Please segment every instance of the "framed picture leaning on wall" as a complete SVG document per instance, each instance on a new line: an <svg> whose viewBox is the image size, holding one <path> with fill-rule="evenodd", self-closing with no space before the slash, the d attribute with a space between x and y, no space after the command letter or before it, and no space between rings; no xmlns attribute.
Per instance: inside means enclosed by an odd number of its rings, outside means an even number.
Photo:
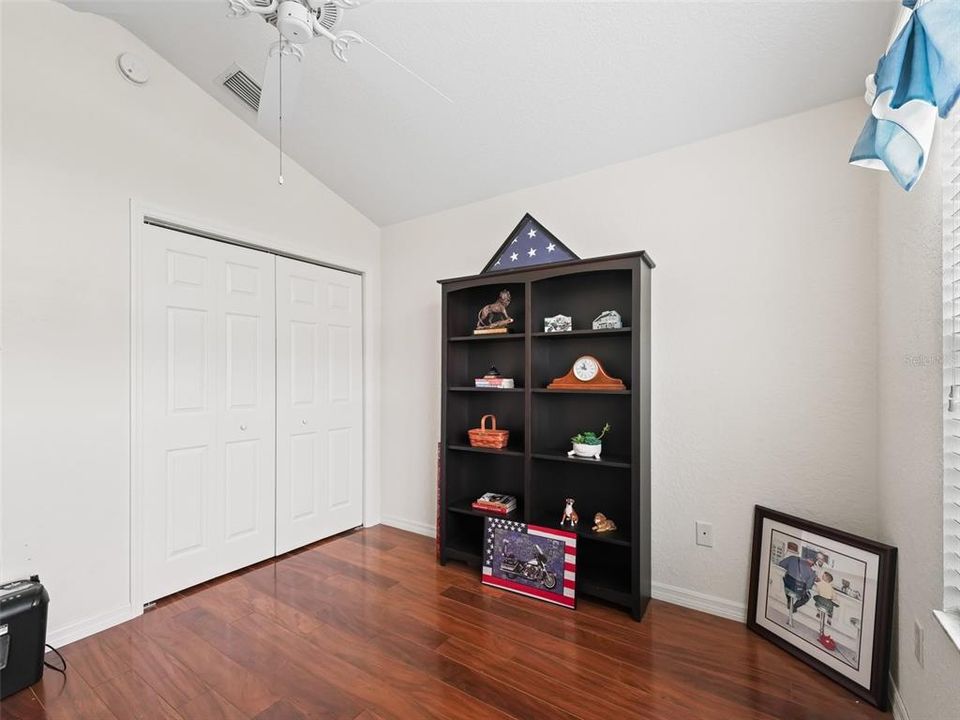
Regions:
<svg viewBox="0 0 960 720"><path fill-rule="evenodd" d="M507 518L487 517L485 523L482 583L570 608L575 608L576 592L576 551L577 537L575 533L557 529L525 524Z"/></svg>
<svg viewBox="0 0 960 720"><path fill-rule="evenodd" d="M897 550L892 547L756 505L747 624L749 628L831 678L865 700L883 709L887 708L890 643Z"/></svg>

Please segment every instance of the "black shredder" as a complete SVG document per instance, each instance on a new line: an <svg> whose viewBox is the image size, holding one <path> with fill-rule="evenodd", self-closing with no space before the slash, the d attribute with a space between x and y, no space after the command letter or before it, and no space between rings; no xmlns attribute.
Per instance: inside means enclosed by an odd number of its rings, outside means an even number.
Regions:
<svg viewBox="0 0 960 720"><path fill-rule="evenodd" d="M49 595L37 576L28 579L13 581L0 585L0 698L6 697L39 681L43 675Z"/></svg>

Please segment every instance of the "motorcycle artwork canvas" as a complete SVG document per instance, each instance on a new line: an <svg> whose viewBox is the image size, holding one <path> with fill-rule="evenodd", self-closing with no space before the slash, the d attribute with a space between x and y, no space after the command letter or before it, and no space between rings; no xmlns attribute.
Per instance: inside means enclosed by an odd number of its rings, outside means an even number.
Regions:
<svg viewBox="0 0 960 720"><path fill-rule="evenodd" d="M576 535L570 532L531 525L500 518L486 518L485 530L482 583L573 608L575 604Z"/></svg>
<svg viewBox="0 0 960 720"><path fill-rule="evenodd" d="M548 569L546 556L538 543L533 544L534 557L526 560L517 557L514 553L509 539L504 538L501 558L500 569L507 578L514 580L521 578L535 584L539 584L548 590L553 590L557 583L557 573Z"/></svg>

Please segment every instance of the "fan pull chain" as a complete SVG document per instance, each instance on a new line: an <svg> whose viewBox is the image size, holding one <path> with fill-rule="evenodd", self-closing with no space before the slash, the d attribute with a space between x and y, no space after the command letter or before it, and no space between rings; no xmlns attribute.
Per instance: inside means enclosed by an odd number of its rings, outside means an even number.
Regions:
<svg viewBox="0 0 960 720"><path fill-rule="evenodd" d="M283 37L278 28L278 34L280 34L279 57L278 67L279 69L279 101L278 116L279 138L279 149L280 153L279 162L279 176L278 183L282 186L284 182L283 173L283 76L282 66L283 60Z"/></svg>

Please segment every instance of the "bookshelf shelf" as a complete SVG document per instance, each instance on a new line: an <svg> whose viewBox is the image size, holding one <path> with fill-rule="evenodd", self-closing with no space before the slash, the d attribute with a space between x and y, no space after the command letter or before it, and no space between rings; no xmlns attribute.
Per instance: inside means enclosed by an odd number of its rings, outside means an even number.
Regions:
<svg viewBox="0 0 960 720"><path fill-rule="evenodd" d="M538 394L555 395L569 394L578 395L597 395L620 396L629 396L632 390L594 390L582 389L584 390L562 389L534 388L531 391Z"/></svg>
<svg viewBox="0 0 960 720"><path fill-rule="evenodd" d="M544 460L554 462L562 462L583 465L585 470L595 469L599 467L616 468L631 468L631 463L629 457L622 457L602 455L601 460L596 460L588 458L574 457L570 457L564 452L536 452L531 454L531 457L538 460Z"/></svg>
<svg viewBox="0 0 960 720"><path fill-rule="evenodd" d="M525 340L525 334L500 334L498 335L467 335L450 337L447 342L485 342L498 341Z"/></svg>
<svg viewBox="0 0 960 720"><path fill-rule="evenodd" d="M448 450L460 452L470 452L494 455L505 456L524 457L524 451L509 447L501 449L482 448L459 444L448 445Z"/></svg>
<svg viewBox="0 0 960 720"><path fill-rule="evenodd" d="M471 503L472 499L465 499L450 504L447 509L451 512L479 517L499 517L511 520L522 521L522 506L518 506L517 510L506 514L502 514L483 511L472 507Z"/></svg>
<svg viewBox="0 0 960 720"><path fill-rule="evenodd" d="M480 566L485 517L502 517L558 529L565 497L574 497L580 518L577 567L578 595L595 597L624 607L639 621L650 598L650 284L652 264L642 252L442 281L442 392L440 510L440 562L456 561ZM623 379L626 391L547 390L546 384L567 372L581 354L596 355L610 375ZM491 301L502 288L511 291L511 333L502 335L470 335L479 308ZM481 414L496 414L498 428L510 430L510 445L501 451L468 446L467 430L479 426ZM606 422L611 424L600 461L567 457L568 438L581 431L601 429ZM471 502L487 491L515 495L518 509L504 517L472 508ZM514 389L476 388L471 384L492 365L517 383ZM543 318L560 313L572 316L575 330L565 333L542 333ZM625 328L590 330L591 319L611 308L621 313ZM619 529L608 534L590 530L596 512L602 512L616 522Z"/></svg>
<svg viewBox="0 0 960 720"><path fill-rule="evenodd" d="M623 328L595 330L591 329L574 330L566 332L533 332L531 337L538 338L562 339L574 337L599 337L606 336L629 335L632 330L629 326Z"/></svg>
<svg viewBox="0 0 960 720"><path fill-rule="evenodd" d="M573 532L580 538L595 542L606 543L628 547L631 545L631 539L619 528L614 531L603 533L594 532L591 528L593 519L582 517L577 527ZM570 532L570 528L561 528L559 521L559 516L555 517L540 517L534 519L533 524L554 529L564 529Z"/></svg>
<svg viewBox="0 0 960 720"><path fill-rule="evenodd" d="M482 388L471 386L458 386L454 387L450 387L448 391L455 392L472 392L495 393L522 393L525 388Z"/></svg>

